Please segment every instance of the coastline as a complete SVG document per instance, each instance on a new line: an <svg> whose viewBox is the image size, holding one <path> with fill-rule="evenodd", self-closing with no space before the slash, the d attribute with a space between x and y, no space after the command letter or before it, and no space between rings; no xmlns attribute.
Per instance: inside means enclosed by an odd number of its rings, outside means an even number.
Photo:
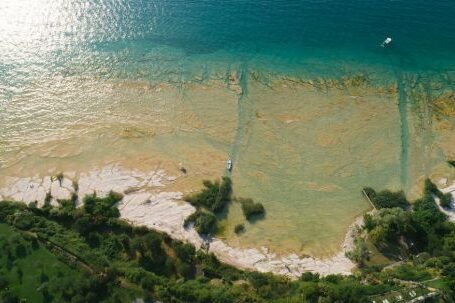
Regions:
<svg viewBox="0 0 455 303"><path fill-rule="evenodd" d="M308 256L300 257L294 253L286 255L279 255L270 251L265 247L248 249L231 247L218 238L203 239L192 227L184 228L183 222L187 216L194 212L195 208L186 202L182 201L183 194L179 192L169 192L163 191L165 184L175 180L177 176L167 176L163 170L147 173L125 170L113 165L77 175L76 173L67 173L61 182L51 176L26 178L9 178L5 187L0 189L0 200L11 199L27 203L37 201L39 206L43 206L46 193L50 192L52 196L51 205L58 205L57 199L68 199L74 190L73 180L78 180L78 191L79 198L95 192L99 196L106 196L111 190L125 194L118 206L121 218L135 225L143 225L164 233L175 239L191 243L199 250L204 240L209 242L209 252L213 253L223 262L242 269L253 270L287 276L291 278L297 278L304 272L311 272L318 273L323 276L331 274L349 275L356 265L345 256L345 252L350 250L353 245L353 235L356 226L362 223L363 216L357 218L350 226L337 254L327 259L320 259ZM80 200L77 205L82 205Z"/></svg>
<svg viewBox="0 0 455 303"><path fill-rule="evenodd" d="M168 234L171 238L190 243L200 250L204 241L209 243L208 251L215 254L220 261L244 270L253 270L265 273L271 273L295 279L305 272L317 273L322 276L333 274L350 275L356 266L353 262L346 257L345 253L353 248L356 227L363 224L363 215L356 218L350 225L336 255L324 259L308 256L300 257L296 253L284 254L277 254L271 251L267 247L253 248L239 248L230 246L217 237L206 238L201 237L192 226L184 229L183 224L185 219L196 210L192 205L182 200L183 194L177 191L166 191L165 187L175 181L179 176L167 176L164 170L157 170L146 173L135 170L127 170L115 165L111 165L100 169L95 169L85 173L66 173L63 179L59 181L56 177L7 177L5 182L0 189L0 200L9 199L26 203L37 201L39 206L43 206L46 195L49 191L52 196L51 205L58 206L58 199L68 199L75 190L73 181L77 180L77 192L79 197L95 193L101 197L106 196L111 190L124 194L123 200L118 204L121 218L134 225L143 226ZM454 211L444 209L438 205L439 209L448 216L450 221L455 221L455 215ZM455 199L455 183L442 189L444 193L450 192ZM80 198L76 205L82 205Z"/></svg>

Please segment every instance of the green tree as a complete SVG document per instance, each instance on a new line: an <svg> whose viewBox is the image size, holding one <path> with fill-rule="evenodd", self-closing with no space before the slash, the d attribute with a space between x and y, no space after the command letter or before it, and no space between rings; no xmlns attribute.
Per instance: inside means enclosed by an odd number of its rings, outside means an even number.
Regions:
<svg viewBox="0 0 455 303"><path fill-rule="evenodd" d="M365 264L370 258L370 252L367 247L366 243L364 239L360 237L357 237L354 241L354 249L346 253L346 256L358 265L359 267L363 267Z"/></svg>
<svg viewBox="0 0 455 303"><path fill-rule="evenodd" d="M440 203L441 207L447 208L451 208L452 199L452 194L450 193L445 193L447 194L443 194L440 198Z"/></svg>

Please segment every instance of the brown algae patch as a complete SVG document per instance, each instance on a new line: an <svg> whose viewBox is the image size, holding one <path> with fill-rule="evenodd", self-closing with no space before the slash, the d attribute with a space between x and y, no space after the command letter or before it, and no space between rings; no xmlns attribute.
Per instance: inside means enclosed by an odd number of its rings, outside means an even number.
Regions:
<svg viewBox="0 0 455 303"><path fill-rule="evenodd" d="M437 112L444 116L455 117L455 93L452 91L448 92L446 92L439 95L436 99L432 101L432 104Z"/></svg>

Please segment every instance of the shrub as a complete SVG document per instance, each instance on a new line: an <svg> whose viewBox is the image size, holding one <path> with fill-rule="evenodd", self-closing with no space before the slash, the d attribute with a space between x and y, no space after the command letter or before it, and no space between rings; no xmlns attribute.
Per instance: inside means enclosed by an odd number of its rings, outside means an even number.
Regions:
<svg viewBox="0 0 455 303"><path fill-rule="evenodd" d="M440 198L440 203L441 207L447 208L451 208L452 197L451 193L445 193L447 194L443 194Z"/></svg>
<svg viewBox="0 0 455 303"><path fill-rule="evenodd" d="M95 225L100 225L108 222L109 218L117 218L121 215L117 207L115 207L115 203L119 201L123 196L120 194L111 191L107 198L98 198L95 194L91 195L86 195L83 200L84 205L83 209L86 215L89 215L91 222Z"/></svg>
<svg viewBox="0 0 455 303"><path fill-rule="evenodd" d="M448 162L447 160L448 164L452 166L453 167L455 167L455 160L448 160Z"/></svg>
<svg viewBox="0 0 455 303"><path fill-rule="evenodd" d="M308 282L318 282L319 280L319 274L317 273L307 272L303 272L300 278L301 281Z"/></svg>
<svg viewBox="0 0 455 303"><path fill-rule="evenodd" d="M79 186L78 181L74 180L73 179L72 184L73 188L75 192L78 192L79 188Z"/></svg>
<svg viewBox="0 0 455 303"><path fill-rule="evenodd" d="M367 248L365 240L362 238L356 238L354 241L354 247L352 251L346 252L346 257L347 257L354 262L360 267L364 267L366 260L367 262L370 258L370 253L368 249Z"/></svg>
<svg viewBox="0 0 455 303"><path fill-rule="evenodd" d="M196 230L199 234L205 234L203 235L209 234L215 231L216 229L217 224L217 220L215 216L211 213L206 212L198 210L187 218L186 220L185 218L184 226L188 226L190 223L194 223L194 226Z"/></svg>
<svg viewBox="0 0 455 303"><path fill-rule="evenodd" d="M393 192L386 190L379 192L377 192L373 189L369 187L365 187L363 190L368 197L377 209L386 208L390 208L399 207L405 209L410 206L409 202L407 200L403 191Z"/></svg>
<svg viewBox="0 0 455 303"><path fill-rule="evenodd" d="M242 210L244 215L246 219L250 220L253 216L262 215L265 213L265 209L261 203L255 203L252 199L248 198L239 198L238 200L241 204Z"/></svg>
<svg viewBox="0 0 455 303"><path fill-rule="evenodd" d="M44 203L46 206L50 205L52 198L53 198L51 192L47 192L45 196Z"/></svg>
<svg viewBox="0 0 455 303"><path fill-rule="evenodd" d="M191 263L193 260L195 256L195 247L190 244L186 243L176 242L174 246L174 251L177 257L182 261L187 263Z"/></svg>
<svg viewBox="0 0 455 303"><path fill-rule="evenodd" d="M389 244L395 245L398 244L403 237L414 237L416 233L412 219L411 213L398 208L385 208L387 209L382 209L373 215L365 215L366 223L365 227L369 234L369 238L374 245L381 246Z"/></svg>
<svg viewBox="0 0 455 303"><path fill-rule="evenodd" d="M434 195L440 198L443 196L442 192L438 189L436 185L428 178L425 181L424 189L424 193L427 194L429 193Z"/></svg>
<svg viewBox="0 0 455 303"><path fill-rule="evenodd" d="M203 181L204 188L201 192L184 198L193 205L197 207L203 207L210 211L217 212L222 211L227 203L231 201L232 188L232 184L231 179L227 177L223 177L221 184L217 181L213 182L209 181Z"/></svg>
<svg viewBox="0 0 455 303"><path fill-rule="evenodd" d="M63 183L64 176L62 172L58 173L55 177L57 181L58 180L60 186L62 186L62 181Z"/></svg>
<svg viewBox="0 0 455 303"><path fill-rule="evenodd" d="M376 196L376 192L373 188L369 187L364 187L366 188L363 188L364 193L368 196L368 198L372 199Z"/></svg>
<svg viewBox="0 0 455 303"><path fill-rule="evenodd" d="M245 226L242 224L237 224L234 229L234 232L237 234L243 233L245 230Z"/></svg>
<svg viewBox="0 0 455 303"><path fill-rule="evenodd" d="M76 205L78 198L78 196L76 192L72 192L71 194L70 201L75 205Z"/></svg>
<svg viewBox="0 0 455 303"><path fill-rule="evenodd" d="M413 215L414 219L418 221L419 224L427 231L434 229L437 224L441 224L447 220L446 216L440 211L435 202L432 196L426 193L423 198L416 201L413 206L414 211Z"/></svg>
<svg viewBox="0 0 455 303"><path fill-rule="evenodd" d="M112 204L114 204L121 201L123 198L123 194L116 192L115 192L111 190L108 195L108 197L107 197Z"/></svg>

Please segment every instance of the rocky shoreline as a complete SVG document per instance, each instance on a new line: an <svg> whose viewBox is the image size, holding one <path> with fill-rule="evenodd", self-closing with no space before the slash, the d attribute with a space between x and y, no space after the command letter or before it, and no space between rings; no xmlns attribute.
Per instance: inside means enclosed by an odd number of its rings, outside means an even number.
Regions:
<svg viewBox="0 0 455 303"><path fill-rule="evenodd" d="M74 191L81 197L95 192L99 196L106 196L111 190L125 194L118 206L122 218L135 225L143 225L168 234L173 238L191 243L197 248L201 247L203 243L208 244L208 251L214 253L221 261L239 268L272 273L297 278L304 272L310 271L321 275L338 274L348 275L356 265L344 255L353 245L353 237L355 226L362 223L362 217L357 218L348 231L339 252L333 257L326 259L319 259L311 257L301 257L296 254L278 255L263 247L259 249L255 248L246 249L231 247L218 238L203 239L192 227L184 228L183 222L187 216L194 212L195 208L188 203L182 201L183 194L179 192L166 192L164 188L178 178L178 176L167 176L163 170L146 173L135 171L130 171L117 166L110 166L100 169L96 169L86 173L68 173L60 180L55 177L8 178L4 187L0 189L0 200L9 199L28 203L38 201L38 206L42 206L48 192L52 195L51 204L58 205L57 199L68 199Z"/></svg>

